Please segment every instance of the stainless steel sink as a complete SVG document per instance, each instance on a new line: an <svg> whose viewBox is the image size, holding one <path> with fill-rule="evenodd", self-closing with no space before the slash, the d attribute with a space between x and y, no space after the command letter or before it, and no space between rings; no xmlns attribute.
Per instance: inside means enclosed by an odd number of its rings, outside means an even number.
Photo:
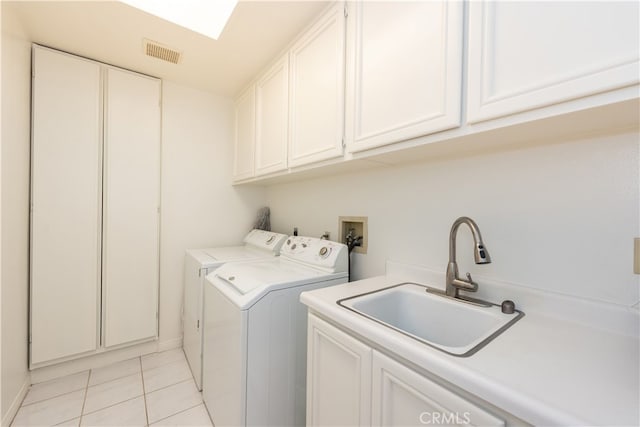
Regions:
<svg viewBox="0 0 640 427"><path fill-rule="evenodd" d="M484 302L480 304L468 302L438 294L438 290L414 283L403 283L376 291L347 298L338 301L339 305L356 313L437 349L452 355L464 357L472 355L524 316L523 312L516 310L512 314L503 313L499 305Z"/></svg>

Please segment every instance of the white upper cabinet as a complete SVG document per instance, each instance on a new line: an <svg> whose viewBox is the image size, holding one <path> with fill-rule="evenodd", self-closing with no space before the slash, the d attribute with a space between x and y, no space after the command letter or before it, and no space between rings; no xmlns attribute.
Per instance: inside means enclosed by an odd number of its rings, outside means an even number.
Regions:
<svg viewBox="0 0 640 427"><path fill-rule="evenodd" d="M233 174L233 180L236 181L253 177L254 173L255 145L255 123L256 119L255 114L255 85L251 85L244 91L236 101L235 106L235 124L234 147Z"/></svg>
<svg viewBox="0 0 640 427"><path fill-rule="evenodd" d="M347 26L346 132L348 151L355 152L460 126L463 46L463 2L456 1L400 2L369 2L362 1L351 4Z"/></svg>
<svg viewBox="0 0 640 427"><path fill-rule="evenodd" d="M639 82L639 3L634 1L620 2L601 1L558 2L471 1L469 5L469 23L467 117L471 123L508 115L635 84Z"/></svg>
<svg viewBox="0 0 640 427"><path fill-rule="evenodd" d="M259 80L257 144L256 149L255 84L240 97L236 110L236 138L234 180L240 182L298 172L311 162L322 168L353 159L377 156L383 162L386 155L409 148L426 147L434 143L444 143L463 137L468 143L488 137L484 134L535 120L558 117L558 123L545 134L562 134L568 125L577 132L603 131L612 125L602 115L596 121L588 118L600 115L596 108L623 107L622 121L636 117L630 110L637 98L640 79L640 3L631 1L436 1L358 1L333 3L288 49L289 77L280 64ZM585 113L579 121L565 120L559 116L580 110ZM288 78L288 106L282 102L284 82ZM284 133L288 139L286 159L280 144ZM413 155L395 156L410 161ZM288 121L281 116L288 107Z"/></svg>
<svg viewBox="0 0 640 427"><path fill-rule="evenodd" d="M290 51L290 77L289 166L296 166L342 156L343 152L342 143L344 127L344 72L345 26L344 5L338 2L326 12L295 44Z"/></svg>
<svg viewBox="0 0 640 427"><path fill-rule="evenodd" d="M287 143L288 121L288 86L289 82L288 55L280 59L256 82L256 127L255 150L255 175L261 175L287 169Z"/></svg>

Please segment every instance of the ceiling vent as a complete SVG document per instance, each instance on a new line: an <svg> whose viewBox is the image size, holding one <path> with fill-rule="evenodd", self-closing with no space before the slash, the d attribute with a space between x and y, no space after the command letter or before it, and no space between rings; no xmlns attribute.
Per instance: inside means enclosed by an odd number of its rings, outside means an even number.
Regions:
<svg viewBox="0 0 640 427"><path fill-rule="evenodd" d="M148 39L143 39L143 48L145 55L152 57L175 64L179 63L181 59L181 52L169 47Z"/></svg>

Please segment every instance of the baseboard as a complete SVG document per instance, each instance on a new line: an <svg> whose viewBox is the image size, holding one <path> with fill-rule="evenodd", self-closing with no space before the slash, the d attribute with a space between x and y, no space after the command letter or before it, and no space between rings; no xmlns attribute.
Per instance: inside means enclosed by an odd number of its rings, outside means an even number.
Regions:
<svg viewBox="0 0 640 427"><path fill-rule="evenodd" d="M154 341L114 350L100 352L100 353L84 357L47 366L34 368L31 371L31 380L33 384L42 382L68 375L100 367L158 351L158 341Z"/></svg>
<svg viewBox="0 0 640 427"><path fill-rule="evenodd" d="M171 339L158 342L158 352L160 352L182 347L183 342L183 338L182 337L178 337L178 338Z"/></svg>
<svg viewBox="0 0 640 427"><path fill-rule="evenodd" d="M12 403L3 418L2 417L1 426L9 426L13 420L19 409L29 389L31 384L30 375L27 374L20 390L14 399Z"/></svg>
<svg viewBox="0 0 640 427"><path fill-rule="evenodd" d="M56 364L32 369L31 374L31 383L38 383L87 370L96 368L147 354L169 350L182 347L182 337L160 341L154 341L140 344L115 350L106 351L81 358L63 362Z"/></svg>

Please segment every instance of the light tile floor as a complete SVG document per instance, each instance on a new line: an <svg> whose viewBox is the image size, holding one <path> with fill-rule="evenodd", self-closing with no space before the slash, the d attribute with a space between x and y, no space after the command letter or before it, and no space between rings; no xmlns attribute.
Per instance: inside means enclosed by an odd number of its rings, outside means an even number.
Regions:
<svg viewBox="0 0 640 427"><path fill-rule="evenodd" d="M196 386L181 348L139 357L88 371L33 385L27 394L11 426L213 426Z"/></svg>

